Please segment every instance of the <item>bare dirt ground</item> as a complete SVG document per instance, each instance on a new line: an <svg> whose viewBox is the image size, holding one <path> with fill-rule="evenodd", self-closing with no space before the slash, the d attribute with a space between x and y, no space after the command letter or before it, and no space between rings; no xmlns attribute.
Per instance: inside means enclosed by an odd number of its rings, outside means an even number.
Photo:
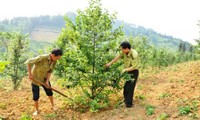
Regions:
<svg viewBox="0 0 200 120"><path fill-rule="evenodd" d="M87 112L83 113L72 110L68 108L61 97L54 93L55 97L55 102L58 109L56 111L50 110L51 106L49 101L42 89L41 90L40 105L41 113L37 116L31 116L34 110L30 85L30 81L25 78L22 82L22 86L17 90L11 90L8 82L7 84L5 79L4 82L0 82L0 119L14 120L18 120L23 118L30 117L35 120L116 120L120 119L125 120L167 120L165 119L174 120L183 120L200 119L200 61L196 61L192 62L188 62L175 65L164 68L156 69L150 69L147 71L141 71L140 78L139 78L135 92L134 103L134 107L130 108L126 108L122 105L116 108L115 107L100 110L96 113ZM152 115L148 115L148 110L146 109L149 105L154 107ZM122 99L122 91L115 96ZM186 112L189 111L188 114L183 112ZM181 107L186 109L180 109Z"/></svg>

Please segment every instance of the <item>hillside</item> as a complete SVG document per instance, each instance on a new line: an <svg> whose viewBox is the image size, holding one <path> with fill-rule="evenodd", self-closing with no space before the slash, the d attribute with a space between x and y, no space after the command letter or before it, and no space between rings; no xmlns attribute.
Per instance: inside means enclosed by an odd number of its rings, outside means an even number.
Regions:
<svg viewBox="0 0 200 120"><path fill-rule="evenodd" d="M40 41L52 43L52 42L57 40L58 34L59 36L60 31L59 29L45 26L44 27L42 26L38 27L35 27L32 31L31 29L30 36L31 40Z"/></svg>
<svg viewBox="0 0 200 120"><path fill-rule="evenodd" d="M136 120L163 120L168 119L173 120L200 119L200 95L199 97L200 89L200 61L193 61L191 62L187 62L163 68L155 69L157 68L150 68L149 70L141 71L140 73L140 77L138 81L135 93L134 103L134 107L128 109L121 105L116 107L112 106L110 108L101 110L96 113L89 113L91 112L81 113L69 108L65 103L64 97L60 97L56 94L55 102L58 108L58 110L54 112L50 110L49 101L45 95L42 89L40 103L42 111L41 114L32 118L41 120L44 119L52 119L56 120L69 119L94 120L114 120L118 119L129 120L131 119ZM0 118L11 119L18 119L23 116L27 116L31 115L34 109L31 94L30 81L25 78L22 82L23 83L19 90L13 92L10 88L10 82L7 80L0 80ZM62 91L69 95L77 94L74 90L70 89L63 89ZM117 94L113 95L112 100L122 98L122 90ZM52 79L54 82L53 86L60 90L62 90L55 83L54 79ZM151 105L155 109L147 110L146 111L146 107ZM147 113L152 113L152 115L147 115ZM153 114L152 110L155 112ZM68 94L72 92L72 94Z"/></svg>
<svg viewBox="0 0 200 120"><path fill-rule="evenodd" d="M27 18L25 17L17 17L11 20L4 20L0 22L0 30L9 32L14 31L22 31L22 32L30 35L30 39L32 40L46 42L52 43L52 41L56 40L61 30L65 25L64 16L63 16L57 15L59 16L43 16ZM173 38L173 36L163 35L151 29L148 29L142 26L137 26L117 19L113 25L114 28L118 27L122 25L124 26L124 31L126 35L129 35L134 37L143 35L149 38L150 44L155 46L159 48L164 48L162 47L169 48L175 50L177 50L181 42L185 44L188 50L191 45L191 44L182 40L177 38ZM65 15L67 16L73 21L75 20L76 14L72 12L69 12Z"/></svg>
<svg viewBox="0 0 200 120"><path fill-rule="evenodd" d="M133 24L118 20L116 20L115 26L119 26L122 25L124 26L123 30L124 29L126 35L135 37L138 36L146 36L149 40L150 44L158 48L166 48L174 50L177 50L180 44L180 43L184 43L186 47L186 49L190 49L188 48L192 45L191 44L178 38L175 38L172 36L160 34L161 33L156 32L152 29L145 28L144 26L138 26L134 24Z"/></svg>

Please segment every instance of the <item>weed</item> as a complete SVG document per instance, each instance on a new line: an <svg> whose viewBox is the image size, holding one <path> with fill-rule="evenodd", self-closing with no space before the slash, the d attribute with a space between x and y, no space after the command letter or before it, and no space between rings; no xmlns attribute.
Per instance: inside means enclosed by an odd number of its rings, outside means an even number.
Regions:
<svg viewBox="0 0 200 120"><path fill-rule="evenodd" d="M149 115L153 115L154 113L155 107L151 105L147 105L149 106L146 106L146 114Z"/></svg>
<svg viewBox="0 0 200 120"><path fill-rule="evenodd" d="M189 116L193 119L199 119L200 118L198 114L196 113L192 113L194 114L189 114Z"/></svg>
<svg viewBox="0 0 200 120"><path fill-rule="evenodd" d="M179 114L182 115L186 115L190 113L191 111L191 107L189 106L184 106L186 107L182 106L180 107L179 108Z"/></svg>
<svg viewBox="0 0 200 120"><path fill-rule="evenodd" d="M169 93L162 93L159 97L159 99L170 97L172 95Z"/></svg>
<svg viewBox="0 0 200 120"><path fill-rule="evenodd" d="M152 85L156 85L158 84L154 81L153 80Z"/></svg>
<svg viewBox="0 0 200 120"><path fill-rule="evenodd" d="M6 107L7 107L5 103L0 103L0 108L2 109L6 109Z"/></svg>
<svg viewBox="0 0 200 120"><path fill-rule="evenodd" d="M114 108L118 108L123 105L124 101L121 101L121 100L117 102L114 106Z"/></svg>
<svg viewBox="0 0 200 120"><path fill-rule="evenodd" d="M179 80L180 83L184 83L186 81L184 80Z"/></svg>
<svg viewBox="0 0 200 120"><path fill-rule="evenodd" d="M25 113L24 112L20 118L20 120L33 120L31 116Z"/></svg>
<svg viewBox="0 0 200 120"><path fill-rule="evenodd" d="M179 115L187 115L193 119L199 119L199 116L196 112L198 111L199 101L195 100L189 101L191 100L184 99L180 99L179 101L180 103L178 104L181 104L179 108Z"/></svg>
<svg viewBox="0 0 200 120"><path fill-rule="evenodd" d="M59 115L57 115L53 113L52 114L48 114L43 117L47 118L55 118Z"/></svg>
<svg viewBox="0 0 200 120"><path fill-rule="evenodd" d="M138 85L137 88L138 90L142 90L143 89L142 85Z"/></svg>
<svg viewBox="0 0 200 120"><path fill-rule="evenodd" d="M145 96L143 95L137 95L136 98L140 100L145 100Z"/></svg>
<svg viewBox="0 0 200 120"><path fill-rule="evenodd" d="M156 120L167 120L169 117L170 116L166 113L161 113L163 114L160 114Z"/></svg>
<svg viewBox="0 0 200 120"><path fill-rule="evenodd" d="M192 101L192 105L191 106L192 110L197 111L198 111L198 104L199 106L198 101Z"/></svg>

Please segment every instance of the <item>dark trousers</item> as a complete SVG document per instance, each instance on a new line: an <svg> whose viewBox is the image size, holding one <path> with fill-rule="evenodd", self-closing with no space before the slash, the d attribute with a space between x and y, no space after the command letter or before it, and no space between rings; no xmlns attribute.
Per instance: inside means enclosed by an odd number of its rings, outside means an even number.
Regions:
<svg viewBox="0 0 200 120"><path fill-rule="evenodd" d="M32 83L32 93L33 93L33 99L34 101L38 101L39 97L40 97L40 88L39 88L40 87ZM47 96L52 96L53 95L53 93L51 89L49 89L44 86L42 86ZM49 84L51 84L49 83ZM51 86L51 85L50 85Z"/></svg>
<svg viewBox="0 0 200 120"><path fill-rule="evenodd" d="M133 80L135 81L129 80L131 81L126 81L124 87L123 96L124 94L124 101L127 107L131 107L133 104L133 100L134 92L135 88L139 73L139 70L135 69L137 70L134 70L127 73L131 74L131 78L135 79Z"/></svg>

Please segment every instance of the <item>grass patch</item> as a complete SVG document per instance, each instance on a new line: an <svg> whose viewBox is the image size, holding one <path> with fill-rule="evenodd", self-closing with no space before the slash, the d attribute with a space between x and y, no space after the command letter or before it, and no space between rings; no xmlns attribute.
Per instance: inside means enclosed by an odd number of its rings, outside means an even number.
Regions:
<svg viewBox="0 0 200 120"><path fill-rule="evenodd" d="M141 95L136 95L136 99L143 100L147 99L144 97L146 96L139 94Z"/></svg>
<svg viewBox="0 0 200 120"><path fill-rule="evenodd" d="M191 111L191 107L189 106L182 106L180 107L179 108L179 114L182 115L186 115L190 113Z"/></svg>
<svg viewBox="0 0 200 120"><path fill-rule="evenodd" d="M163 113L159 115L156 119L157 120L166 120L170 117L169 114L165 113Z"/></svg>
<svg viewBox="0 0 200 120"><path fill-rule="evenodd" d="M163 94L159 95L159 99L167 98L171 96L171 94L169 93L161 93Z"/></svg>
<svg viewBox="0 0 200 120"><path fill-rule="evenodd" d="M146 106L146 114L149 116L154 114L155 108L155 107L151 105L147 105L149 106Z"/></svg>
<svg viewBox="0 0 200 120"><path fill-rule="evenodd" d="M31 116L25 113L23 113L20 118L20 120L33 120Z"/></svg>
<svg viewBox="0 0 200 120"><path fill-rule="evenodd" d="M45 118L48 119L52 119L58 117L58 115L53 113L51 114L44 115Z"/></svg>
<svg viewBox="0 0 200 120"><path fill-rule="evenodd" d="M137 88L138 90L142 90L143 88L143 86L142 85L138 85Z"/></svg>
<svg viewBox="0 0 200 120"><path fill-rule="evenodd" d="M0 108L2 109L6 109L7 106L6 103L0 103Z"/></svg>

